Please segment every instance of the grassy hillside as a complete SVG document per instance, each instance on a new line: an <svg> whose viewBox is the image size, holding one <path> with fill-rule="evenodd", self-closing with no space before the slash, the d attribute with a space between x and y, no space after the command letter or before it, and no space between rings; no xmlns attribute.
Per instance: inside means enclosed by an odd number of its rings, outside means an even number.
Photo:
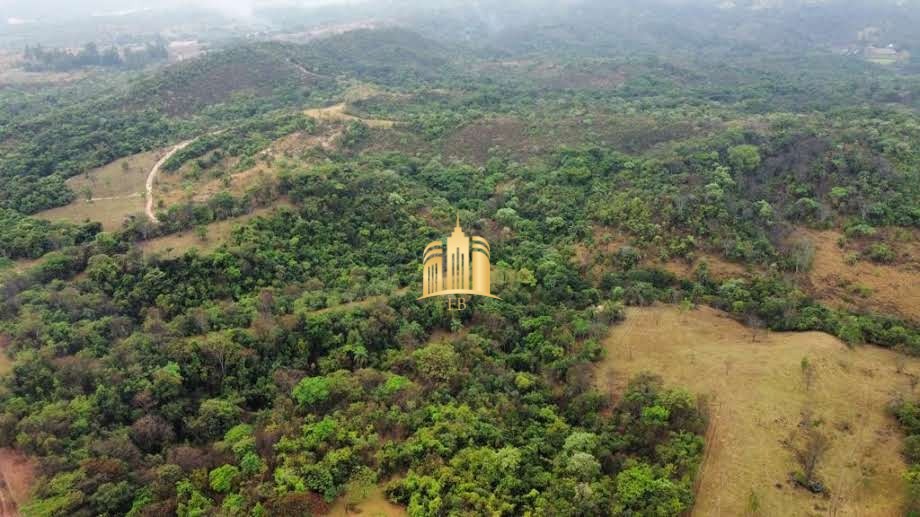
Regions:
<svg viewBox="0 0 920 517"><path fill-rule="evenodd" d="M726 315L707 308L685 311L672 307L628 309L625 324L615 327L605 343L609 355L598 369L598 382L616 396L622 396L625 378L647 371L710 398L711 423L693 515L761 513L767 515L805 515L820 507L841 515L898 515L905 504L901 481L907 469L901 451L904 442L893 431L897 423L888 410L892 392L913 393L912 384L920 366L916 359L905 360L885 350L868 348L852 349L827 335L818 333L758 333L737 323ZM816 475L827 486L827 496L798 488L792 474L802 469L793 452L813 424L830 445L817 457Z"/></svg>

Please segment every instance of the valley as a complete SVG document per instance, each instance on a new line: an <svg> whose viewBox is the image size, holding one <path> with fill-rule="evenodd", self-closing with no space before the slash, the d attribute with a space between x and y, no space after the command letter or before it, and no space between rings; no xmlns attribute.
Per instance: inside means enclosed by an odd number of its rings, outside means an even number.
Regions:
<svg viewBox="0 0 920 517"><path fill-rule="evenodd" d="M407 5L254 5L250 14L172 5L86 20L19 24L0 37L0 478L0 513L31 516L446 515L670 516L909 515L920 511L920 135L917 7L897 2L752 2L509 2ZM443 299L420 300L423 249L456 225L488 241L493 299L471 297L463 310L449 310ZM852 53L852 48L884 48L890 40L898 52Z"/></svg>

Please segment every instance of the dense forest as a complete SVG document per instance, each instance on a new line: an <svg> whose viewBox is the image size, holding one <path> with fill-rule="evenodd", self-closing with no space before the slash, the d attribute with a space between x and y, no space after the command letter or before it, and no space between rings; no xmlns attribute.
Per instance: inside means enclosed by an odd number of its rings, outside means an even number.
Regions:
<svg viewBox="0 0 920 517"><path fill-rule="evenodd" d="M695 15L679 29L680 9L643 37L616 39L630 25L619 17L601 34L597 13L607 9L591 2L554 25L515 26L477 41L458 42L462 18L450 18L440 39L433 39L423 12L408 29L355 30L305 43L245 42L167 67L119 73L98 82L42 87L41 100L0 89L0 219L0 344L13 363L0 382L0 447L15 447L37 461L39 477L24 515L323 515L336 500L377 488L411 515L679 515L692 509L710 415L707 398L648 374L626 380L617 398L599 388L597 364L605 356L604 339L632 305L713 306L754 329L827 332L854 347L872 345L920 356L920 322L906 313L819 300L805 278L815 259L814 243L797 237L799 230L837 230L853 264L904 265L920 228L920 78L908 66L887 68L826 50L787 52L771 39L784 18L769 18L750 42L732 32L703 38L714 15ZM190 140L164 163L163 173L190 182L227 178L223 191L158 208L158 224L138 215L113 232L92 221L46 221L40 212L76 201L67 181L116 159ZM445 235L455 216L492 245L494 300L472 299L466 312L449 311L443 303L419 301L420 255L426 243ZM277 203L283 206L240 223L214 249L172 255L147 252L144 241L248 214ZM920 502L920 410L909 395L890 408L906 432L910 511ZM272 176L235 192L228 178L260 165ZM338 124L305 113L341 103L350 117ZM30 47L28 55L55 68L62 58ZM320 142L307 151L289 151L286 137ZM710 270L718 261L745 272L728 277ZM689 52L675 47L675 34L688 36ZM667 270L665 262L687 265L687 275ZM39 259L29 267L11 268L19 259ZM816 17L814 35L831 31ZM68 60L88 60L89 47Z"/></svg>

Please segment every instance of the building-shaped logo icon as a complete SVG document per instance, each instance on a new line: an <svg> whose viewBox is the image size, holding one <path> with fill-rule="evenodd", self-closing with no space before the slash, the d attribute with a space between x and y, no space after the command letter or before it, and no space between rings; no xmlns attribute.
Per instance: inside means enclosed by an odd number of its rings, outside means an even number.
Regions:
<svg viewBox="0 0 920 517"><path fill-rule="evenodd" d="M478 236L468 237L460 227L458 215L456 225L452 234L445 239L432 242L425 247L423 254L423 286L421 299L435 296L452 295L476 295L497 298L490 293L490 246L487 240Z"/></svg>

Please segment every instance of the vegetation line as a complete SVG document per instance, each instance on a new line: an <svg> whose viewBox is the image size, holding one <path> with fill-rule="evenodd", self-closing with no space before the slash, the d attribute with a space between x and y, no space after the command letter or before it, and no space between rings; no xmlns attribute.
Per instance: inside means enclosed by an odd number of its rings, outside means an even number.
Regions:
<svg viewBox="0 0 920 517"><path fill-rule="evenodd" d="M103 201L125 199L129 199L139 197L142 195L139 193L133 193L126 195L111 196L99 197L93 197L89 199L84 200L85 203L90 203L98 201Z"/></svg>

